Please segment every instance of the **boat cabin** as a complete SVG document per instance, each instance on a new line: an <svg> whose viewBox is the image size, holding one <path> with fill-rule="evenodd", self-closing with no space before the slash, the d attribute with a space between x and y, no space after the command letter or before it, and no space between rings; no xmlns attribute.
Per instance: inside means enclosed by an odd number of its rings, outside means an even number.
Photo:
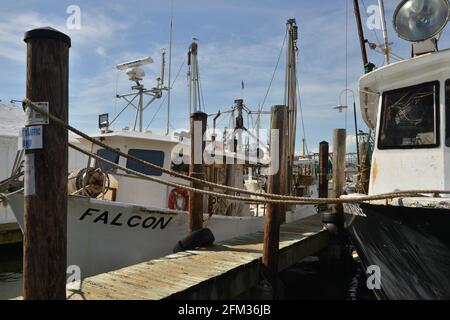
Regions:
<svg viewBox="0 0 450 320"><path fill-rule="evenodd" d="M444 50L439 52L431 53L419 56L382 67L363 76L359 82L361 111L364 120L370 129L376 132L375 143L373 150L369 194L377 194L396 191L413 190L448 190L450 186L450 165L446 165L450 160L450 50Z"/></svg>
<svg viewBox="0 0 450 320"><path fill-rule="evenodd" d="M118 131L94 135L93 137L112 147L117 149L125 153L162 167L184 173L186 173L186 166L180 166L172 163L172 153L176 146L181 144L187 146L184 150L189 150L189 139L180 141L180 137L159 135L147 132L142 133L134 131ZM104 172L109 174L110 180L110 191L106 194L106 199L125 203L133 203L145 206L161 207L164 208L168 206L169 193L173 188L134 176L112 167L107 164L91 159L90 167L99 168ZM92 150L96 154L123 167L148 175L154 176L166 180L186 185L186 181L166 174L151 168L143 166L137 162L121 157L115 153L95 145L93 147L90 142L80 138L86 150Z"/></svg>

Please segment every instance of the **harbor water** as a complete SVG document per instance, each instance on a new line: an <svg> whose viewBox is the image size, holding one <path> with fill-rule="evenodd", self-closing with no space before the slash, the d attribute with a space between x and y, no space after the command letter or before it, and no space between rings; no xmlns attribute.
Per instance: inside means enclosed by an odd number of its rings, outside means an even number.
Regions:
<svg viewBox="0 0 450 320"><path fill-rule="evenodd" d="M21 295L22 287L22 243L0 246L0 300L10 299Z"/></svg>

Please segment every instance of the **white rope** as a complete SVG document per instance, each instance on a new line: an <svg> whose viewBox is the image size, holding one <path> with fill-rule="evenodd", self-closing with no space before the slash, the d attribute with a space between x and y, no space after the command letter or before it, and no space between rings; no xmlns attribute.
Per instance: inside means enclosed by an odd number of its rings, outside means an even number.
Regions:
<svg viewBox="0 0 450 320"><path fill-rule="evenodd" d="M99 161L103 161L113 167L148 180L175 188L180 188L192 192L234 200L241 201L247 201L253 203L296 204L310 205L319 204L330 204L359 203L368 201L383 200L404 197L421 197L425 194L450 194L450 191L442 190L415 190L394 192L377 195L367 196L355 198L316 198L296 197L271 194L263 194L248 191L244 189L234 188L213 183L204 180L186 176L158 166L135 157L126 154L92 138L80 131L72 127L57 117L50 114L32 102L28 99L23 100L24 105L32 107L35 111L47 116L57 124L79 135L88 140L120 155L137 162L163 172L205 185L211 186L226 190L244 194L253 195L259 198L252 198L237 196L199 189L168 181L152 176L146 175L130 169L121 166L115 163L102 158L95 154L89 152L69 143L70 147ZM264 197L273 199L259 199Z"/></svg>

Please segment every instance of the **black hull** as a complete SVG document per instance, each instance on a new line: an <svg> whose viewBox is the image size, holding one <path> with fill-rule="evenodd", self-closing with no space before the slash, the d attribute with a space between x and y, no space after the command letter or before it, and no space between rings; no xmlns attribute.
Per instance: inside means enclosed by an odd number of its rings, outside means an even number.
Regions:
<svg viewBox="0 0 450 320"><path fill-rule="evenodd" d="M381 270L381 288L377 293L381 298L392 299L450 299L450 210L445 210L429 208L414 208L363 204L357 205L344 205L346 227L351 240L357 251L365 268L372 265L378 265Z"/></svg>

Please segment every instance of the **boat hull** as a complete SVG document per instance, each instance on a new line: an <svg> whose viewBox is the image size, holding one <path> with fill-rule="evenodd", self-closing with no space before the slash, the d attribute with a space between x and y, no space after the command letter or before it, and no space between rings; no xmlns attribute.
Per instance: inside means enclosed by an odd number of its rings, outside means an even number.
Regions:
<svg viewBox="0 0 450 320"><path fill-rule="evenodd" d="M345 204L344 208L345 214L345 227L365 267L378 266L380 271L381 289L376 292L380 298L393 299L450 299L450 235L449 231L450 223L450 210L420 207L391 206L364 204Z"/></svg>
<svg viewBox="0 0 450 320"><path fill-rule="evenodd" d="M172 253L177 242L188 235L188 212L167 209L146 207L135 205L75 196L69 196L68 203L67 237L68 241L68 266L79 266L82 278L114 270L167 255ZM211 229L217 242L263 230L265 217L243 217L213 216L207 223L207 227ZM15 214L20 226L23 231L23 193L16 193L8 196L8 201ZM316 213L314 206L303 206L293 213L287 215L287 223Z"/></svg>

